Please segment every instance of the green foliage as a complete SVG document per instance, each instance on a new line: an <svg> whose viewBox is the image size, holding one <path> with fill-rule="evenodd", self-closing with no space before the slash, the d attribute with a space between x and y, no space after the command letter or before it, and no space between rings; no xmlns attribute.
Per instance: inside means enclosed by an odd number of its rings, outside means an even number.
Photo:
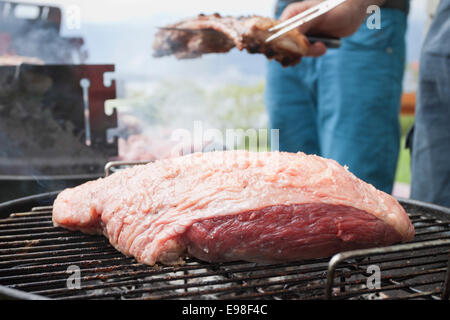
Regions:
<svg viewBox="0 0 450 320"><path fill-rule="evenodd" d="M411 171L410 167L411 163L410 151L404 147L406 138L402 137L400 153L397 168L396 177L395 181L410 184L411 182Z"/></svg>
<svg viewBox="0 0 450 320"><path fill-rule="evenodd" d="M414 123L414 116L401 116L400 119L401 128L402 136L400 151L395 181L410 184L411 182L411 160L410 153L409 149L405 149L406 136L410 129Z"/></svg>
<svg viewBox="0 0 450 320"><path fill-rule="evenodd" d="M251 128L267 128L267 119L264 108L263 95L263 83L247 86L241 86L233 84L227 84L219 87L207 88L190 81L160 81L149 94L142 91L128 91L126 99L111 100L107 102L107 112L114 107L125 113L138 114L141 120L151 124L164 125L174 127L188 127L194 121L201 120L219 129L238 128L245 130Z"/></svg>
<svg viewBox="0 0 450 320"><path fill-rule="evenodd" d="M401 116L400 119L400 123L401 127L402 137L406 136L406 134L407 134L414 123L414 116Z"/></svg>
<svg viewBox="0 0 450 320"><path fill-rule="evenodd" d="M254 86L242 86L231 84L215 90L207 94L207 103L211 110L224 126L223 129L228 128L240 128L245 130L252 128L265 128L267 124L263 98L264 83L261 83Z"/></svg>

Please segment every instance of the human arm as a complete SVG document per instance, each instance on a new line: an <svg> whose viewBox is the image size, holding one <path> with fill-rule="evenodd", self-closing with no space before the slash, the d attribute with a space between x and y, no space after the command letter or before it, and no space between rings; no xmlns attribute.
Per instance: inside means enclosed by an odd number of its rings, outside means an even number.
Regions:
<svg viewBox="0 0 450 320"><path fill-rule="evenodd" d="M386 0L347 0L346 2L337 7L325 14L301 26L300 31L305 34L338 37L345 37L355 33L363 22L367 15L367 8L372 5L382 6ZM290 4L283 12L280 18L282 20L286 20L322 2L321 0L309 0ZM311 46L308 55L313 56L321 56L326 52L326 48L323 43L319 42Z"/></svg>

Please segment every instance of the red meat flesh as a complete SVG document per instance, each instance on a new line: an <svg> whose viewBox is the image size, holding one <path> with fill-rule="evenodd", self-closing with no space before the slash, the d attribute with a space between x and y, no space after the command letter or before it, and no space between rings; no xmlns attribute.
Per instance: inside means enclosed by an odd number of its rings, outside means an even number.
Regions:
<svg viewBox="0 0 450 320"><path fill-rule="evenodd" d="M193 224L183 236L183 242L187 247L189 254L205 261L216 262L242 260L266 263L292 261L330 256L338 252L375 246L385 246L402 240L400 235L390 226L368 213L351 207L320 204L306 204L289 206L274 206L233 216L219 217L200 221Z"/></svg>

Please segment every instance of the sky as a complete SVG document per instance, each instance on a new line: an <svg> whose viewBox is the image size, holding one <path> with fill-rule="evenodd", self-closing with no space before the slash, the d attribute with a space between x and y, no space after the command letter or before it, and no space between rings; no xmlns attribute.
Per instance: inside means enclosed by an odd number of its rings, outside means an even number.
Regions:
<svg viewBox="0 0 450 320"><path fill-rule="evenodd" d="M201 12L210 13L219 12L225 14L253 14L270 15L272 11L275 0L229 0L225 1L195 0L184 1L180 0L165 0L161 1L157 0L146 1L138 0L72 0L68 1L58 0L49 0L45 1L33 0L28 0L29 3L45 3L67 7L71 5L79 6L81 12L82 20L88 22L105 22L137 20L144 19L156 14L186 15L185 16L195 15Z"/></svg>
<svg viewBox="0 0 450 320"><path fill-rule="evenodd" d="M148 1L138 0L51 0L42 1L38 0L26 0L26 2L33 3L45 3L67 7L73 5L77 5L80 9L82 20L88 22L103 22L124 21L144 19L156 14L161 14L182 15L186 16L198 14L200 12L210 13L217 12L224 14L241 15L250 14L271 15L276 0L230 0L222 1L200 0L191 0L187 1L183 0L152 0ZM426 0L412 0L411 19L422 18L425 12Z"/></svg>

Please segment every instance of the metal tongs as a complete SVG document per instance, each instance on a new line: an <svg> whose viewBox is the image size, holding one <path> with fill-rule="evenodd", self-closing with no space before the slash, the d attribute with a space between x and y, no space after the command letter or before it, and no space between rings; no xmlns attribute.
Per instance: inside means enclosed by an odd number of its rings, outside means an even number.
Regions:
<svg viewBox="0 0 450 320"><path fill-rule="evenodd" d="M299 27L304 24L326 13L347 1L348 0L326 0L315 6L283 22L269 29L270 32L279 31L266 39L266 43L276 39L294 29Z"/></svg>

